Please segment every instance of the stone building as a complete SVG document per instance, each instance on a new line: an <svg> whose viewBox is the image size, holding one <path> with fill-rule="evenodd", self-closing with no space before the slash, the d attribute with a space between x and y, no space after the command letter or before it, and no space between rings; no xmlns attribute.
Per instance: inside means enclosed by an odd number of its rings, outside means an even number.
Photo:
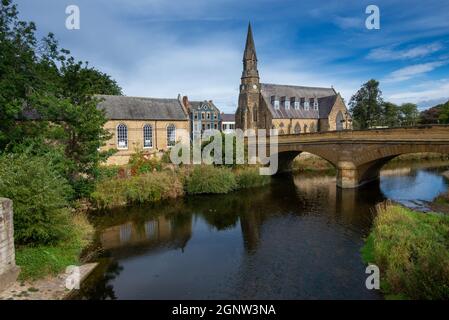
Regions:
<svg viewBox="0 0 449 320"><path fill-rule="evenodd" d="M240 92L236 117L236 127L244 130L251 129L278 129L278 134L296 134L321 131L328 131L348 129L352 129L352 120L341 96L332 88L325 88L285 85L260 83L255 45L250 24L249 26L243 60L243 71L241 79Z"/></svg>
<svg viewBox="0 0 449 320"><path fill-rule="evenodd" d="M189 115L190 125L190 136L192 139L195 135L199 137L206 130L212 130L210 129L220 130L221 119L221 115L219 110L211 100L207 101L189 101L188 97L184 95L183 100L183 106L187 111Z"/></svg>
<svg viewBox="0 0 449 320"><path fill-rule="evenodd" d="M111 138L101 150L117 149L119 151L108 159L108 164L113 164L120 165L127 164L131 155L137 151L143 150L150 153L155 153L159 151L165 151L173 146L179 141L188 141L189 137L189 123L188 112L185 108L180 96L176 99L147 98L103 95L98 95L101 101L98 105L99 109L105 110L108 121L105 125L105 129L109 130L112 134Z"/></svg>

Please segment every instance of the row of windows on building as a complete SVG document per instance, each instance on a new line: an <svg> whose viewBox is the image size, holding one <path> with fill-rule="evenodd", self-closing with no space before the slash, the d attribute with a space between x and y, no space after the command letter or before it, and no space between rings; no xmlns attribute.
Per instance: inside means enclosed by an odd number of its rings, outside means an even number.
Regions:
<svg viewBox="0 0 449 320"><path fill-rule="evenodd" d="M217 113L205 112L195 112L197 111L193 112L194 118L196 120L218 120L218 115Z"/></svg>
<svg viewBox="0 0 449 320"><path fill-rule="evenodd" d="M117 127L117 143L118 149L128 149L128 127L124 124L119 124ZM143 148L153 148L153 125L145 124L142 129L143 139ZM176 126L173 124L169 124L166 128L166 132L167 146L172 148L176 143Z"/></svg>
<svg viewBox="0 0 449 320"><path fill-rule="evenodd" d="M280 101L276 96L275 96L271 96L271 104L276 110L280 109L281 106L288 110L292 107L298 111L301 107L305 110L309 110L312 106L314 110L318 110L319 106L319 103L317 98L299 98L293 97L289 99L286 97L281 97Z"/></svg>
<svg viewBox="0 0 449 320"><path fill-rule="evenodd" d="M309 133L316 132L317 130L317 128L314 123L309 124L311 125L304 124L302 129L301 126L298 122L295 126L293 131L295 135L296 134L304 133L311 132ZM281 135L285 134L286 133L285 129L286 130L288 134L288 129L286 129L283 123L280 123L279 128L277 128L273 126L273 129L278 129L278 134Z"/></svg>

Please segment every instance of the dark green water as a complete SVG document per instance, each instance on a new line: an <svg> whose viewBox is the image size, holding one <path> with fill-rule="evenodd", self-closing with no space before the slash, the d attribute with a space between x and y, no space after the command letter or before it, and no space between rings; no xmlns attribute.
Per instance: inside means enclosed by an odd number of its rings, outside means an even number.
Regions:
<svg viewBox="0 0 449 320"><path fill-rule="evenodd" d="M386 199L392 199L413 207L425 209L425 201L429 201L448 188L448 181L439 174L449 166L432 167L416 165L412 167L384 170L380 181L359 190L343 190L336 187L334 176L287 175L276 177L272 185L263 188L241 191L229 195L192 197L154 206L134 207L97 214L94 219L97 230L97 246L102 249L100 265L84 284L76 298L81 299L382 299L380 293L365 289L365 268L360 255L363 239L369 232L373 217L372 207Z"/></svg>

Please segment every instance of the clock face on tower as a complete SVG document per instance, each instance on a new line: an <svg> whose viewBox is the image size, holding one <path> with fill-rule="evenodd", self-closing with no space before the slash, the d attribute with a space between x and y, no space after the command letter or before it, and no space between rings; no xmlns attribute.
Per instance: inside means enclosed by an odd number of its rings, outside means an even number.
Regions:
<svg viewBox="0 0 449 320"><path fill-rule="evenodd" d="M253 86L253 89L257 89L257 85L255 83Z"/></svg>

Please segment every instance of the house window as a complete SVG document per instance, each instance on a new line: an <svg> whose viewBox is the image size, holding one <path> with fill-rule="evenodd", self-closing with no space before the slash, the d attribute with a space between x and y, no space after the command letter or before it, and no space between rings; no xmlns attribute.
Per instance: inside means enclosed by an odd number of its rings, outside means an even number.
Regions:
<svg viewBox="0 0 449 320"><path fill-rule="evenodd" d="M196 112L194 112L194 119L197 120L198 120L198 113Z"/></svg>
<svg viewBox="0 0 449 320"><path fill-rule="evenodd" d="M175 146L176 142L176 129L175 125L171 124L167 126L167 147L171 147Z"/></svg>
<svg viewBox="0 0 449 320"><path fill-rule="evenodd" d="M201 114L201 119L205 119L205 114L203 111Z"/></svg>
<svg viewBox="0 0 449 320"><path fill-rule="evenodd" d="M289 100L285 100L285 109L290 109L290 101Z"/></svg>
<svg viewBox="0 0 449 320"><path fill-rule="evenodd" d="M229 129L234 130L235 128L235 124L229 124Z"/></svg>
<svg viewBox="0 0 449 320"><path fill-rule="evenodd" d="M218 129L218 126L216 122L214 125L214 129Z"/></svg>
<svg viewBox="0 0 449 320"><path fill-rule="evenodd" d="M143 128L144 147L145 148L152 148L153 146L152 140L153 132L152 126L147 124Z"/></svg>
<svg viewBox="0 0 449 320"><path fill-rule="evenodd" d="M214 113L214 120L218 119L217 118L217 113Z"/></svg>
<svg viewBox="0 0 449 320"><path fill-rule="evenodd" d="M210 120L211 119L211 115L208 111L206 115L207 116L207 120Z"/></svg>
<svg viewBox="0 0 449 320"><path fill-rule="evenodd" d="M127 126L123 124L119 124L117 127L117 143L118 149L127 149L128 147L128 130Z"/></svg>
<svg viewBox="0 0 449 320"><path fill-rule="evenodd" d="M319 100L315 98L314 101L313 106L314 104L314 109L317 110L318 110L319 105L318 101Z"/></svg>
<svg viewBox="0 0 449 320"><path fill-rule="evenodd" d="M305 110L309 110L310 105L309 101L305 100L304 103L304 108Z"/></svg>
<svg viewBox="0 0 449 320"><path fill-rule="evenodd" d="M280 100L275 100L274 103L274 107L277 111L278 110L280 106L279 101Z"/></svg>
<svg viewBox="0 0 449 320"><path fill-rule="evenodd" d="M295 101L294 104L295 109L298 110L300 109L300 105L299 101Z"/></svg>

